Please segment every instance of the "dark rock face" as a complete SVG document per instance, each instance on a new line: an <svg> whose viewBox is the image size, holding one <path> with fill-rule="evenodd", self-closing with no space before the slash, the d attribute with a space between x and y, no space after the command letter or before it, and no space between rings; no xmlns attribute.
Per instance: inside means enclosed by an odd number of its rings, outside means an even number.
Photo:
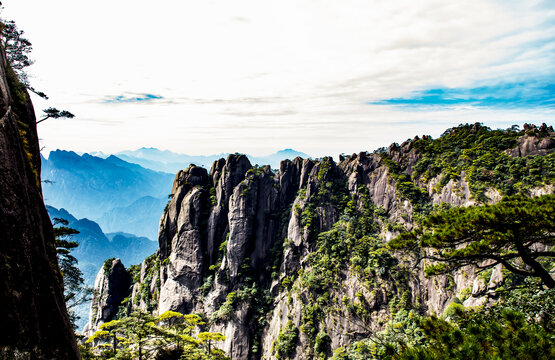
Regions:
<svg viewBox="0 0 555 360"><path fill-rule="evenodd" d="M91 305L91 313L89 317L89 321L85 327L84 334L90 336L104 323L113 320L117 313L122 300L130 295L131 276L122 263L120 259L107 260L103 268L99 270L98 274L95 281L94 288L93 297Z"/></svg>
<svg viewBox="0 0 555 360"><path fill-rule="evenodd" d="M40 183L40 155L33 108L26 90L16 79L12 71L6 68L4 55L0 59L0 255L0 358L35 359L76 359L80 357L64 303L62 278L58 268L53 230L43 202Z"/></svg>

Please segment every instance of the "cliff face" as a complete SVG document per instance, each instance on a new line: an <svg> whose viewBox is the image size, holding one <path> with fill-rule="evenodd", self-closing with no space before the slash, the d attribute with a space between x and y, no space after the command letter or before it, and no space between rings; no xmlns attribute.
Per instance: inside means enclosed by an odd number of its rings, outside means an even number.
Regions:
<svg viewBox="0 0 555 360"><path fill-rule="evenodd" d="M120 259L108 259L99 271L95 280L93 297L91 303L91 312L89 316L89 321L82 332L86 336L90 336L95 333L90 329L97 329L104 323L114 319L123 300L130 295L131 276L122 263Z"/></svg>
<svg viewBox="0 0 555 360"><path fill-rule="evenodd" d="M395 144L379 153L363 153L340 157L338 164L330 158L315 160L297 158L283 161L277 174L267 167L252 166L244 155L233 155L215 162L210 172L194 165L176 174L171 199L160 221L158 258L143 262L140 282L134 285L131 306L160 313L168 310L204 314L209 324L209 331L223 333L227 338L220 346L234 359L318 358L331 355L333 350L371 336L380 330L400 312L410 310L419 313L441 313L456 296L468 306L486 303L503 279L501 269L495 268L488 278L478 277L470 267L449 276L426 278L421 267L415 267L410 255L387 251L384 244L403 230L411 229L419 217L433 209L498 201L502 195L496 187L474 182L477 176L488 175L482 182L487 184L493 172L477 163L472 167L460 168L440 169L433 162L443 150L429 138L416 138L399 145ZM530 155L553 156L553 130L546 128L544 136L533 129L529 134L510 136L505 155L514 158ZM531 195L553 191L553 185L540 183L532 175L539 169L521 178ZM465 130L471 138L484 129L476 125ZM553 181L552 174L546 177L548 183ZM423 172L423 163L427 165L428 172Z"/></svg>
<svg viewBox="0 0 555 360"><path fill-rule="evenodd" d="M310 272L313 266L308 259L316 250L318 234L331 230L343 213L341 202L354 199L356 208L362 207L360 197L364 192L374 206L385 213L383 219L376 219L377 228L384 238L393 236L394 232L387 230L386 223L395 223L408 228L412 227L412 206L410 201L401 199L394 180L379 155L362 153L344 159L338 165L329 158L317 162L300 158L282 162L279 173L274 175L268 167L251 167L246 157L234 155L215 163L209 174L202 168L192 166L178 174L173 189L173 198L161 220L160 241L161 282L158 313L168 310L205 313L212 321L211 330L223 332L227 339L221 347L234 359L275 358L272 346L290 320L297 329L303 326L303 307L310 303L311 293L298 275L299 271ZM368 326L377 331L387 319L389 298L400 291L384 283L377 284L377 293L373 291L351 271L341 273L343 279L329 296L339 299L356 299L359 293L371 304L373 319L362 320L342 306L337 312L328 314L323 324L313 324L328 335L331 349L348 344L360 334L368 333ZM441 312L455 292L442 291L447 280L434 284L419 274L410 281L411 298L423 298L429 310ZM295 358L311 358L314 340L300 332ZM469 194L454 195L448 188L443 195L437 195L431 202L451 201L455 206L469 201ZM459 281L460 289L473 282L472 278Z"/></svg>
<svg viewBox="0 0 555 360"><path fill-rule="evenodd" d="M80 358L64 303L62 279L57 263L53 230L43 202L40 183L40 155L33 108L26 90L17 80L11 70L7 68L5 59L2 55L0 62L0 217L0 305L0 357L8 359L75 359Z"/></svg>

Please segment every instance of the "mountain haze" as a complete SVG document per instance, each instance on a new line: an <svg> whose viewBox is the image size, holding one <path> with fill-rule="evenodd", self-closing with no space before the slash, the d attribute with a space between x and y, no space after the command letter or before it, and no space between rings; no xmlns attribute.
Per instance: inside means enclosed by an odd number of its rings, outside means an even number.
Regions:
<svg viewBox="0 0 555 360"><path fill-rule="evenodd" d="M225 158L230 154L226 153L210 155L189 155L176 153L166 150L161 150L154 148L139 148L141 149L124 151L114 154L125 161L137 164L150 169L172 173L176 173L192 164L209 169L215 161L221 158ZM286 149L264 156L256 156L246 155L253 164L265 165L269 165L273 168L279 168L280 161L287 159L292 159L298 156L305 158L310 157L306 154L290 149Z"/></svg>
<svg viewBox="0 0 555 360"><path fill-rule="evenodd" d="M154 240L156 236L160 214L167 201L174 175L144 168L139 165L130 163L112 155L102 158L86 154L80 155L70 151L58 150L51 152L48 159L42 158L43 166L41 174L44 182L43 192L46 203L56 208L64 208L79 218L87 218L97 221L101 227L113 231L122 231L148 237Z"/></svg>

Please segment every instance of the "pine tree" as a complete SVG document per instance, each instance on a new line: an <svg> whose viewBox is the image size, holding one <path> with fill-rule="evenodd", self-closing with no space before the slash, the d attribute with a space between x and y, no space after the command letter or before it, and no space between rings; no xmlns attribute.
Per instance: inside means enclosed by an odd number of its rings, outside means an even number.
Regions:
<svg viewBox="0 0 555 360"><path fill-rule="evenodd" d="M501 264L512 273L526 277L538 278L550 289L555 288L555 281L550 273L551 269L550 261L555 257L555 251L550 249L555 243L555 194L531 198L520 195L505 198L497 204L490 205L453 208L443 212L429 216L420 228L403 233L388 244L391 249L422 249L421 258L434 261L425 270L427 275L445 274L469 265L473 265L482 270Z"/></svg>

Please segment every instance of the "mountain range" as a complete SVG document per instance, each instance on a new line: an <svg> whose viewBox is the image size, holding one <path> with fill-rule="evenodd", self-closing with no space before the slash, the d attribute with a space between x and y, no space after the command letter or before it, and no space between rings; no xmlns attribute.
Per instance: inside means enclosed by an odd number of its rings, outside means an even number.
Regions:
<svg viewBox="0 0 555 360"><path fill-rule="evenodd" d="M155 240L158 235L158 224L164 208L167 204L175 172L186 168L192 163L209 169L214 161L228 155L192 156L159 150L155 148L142 148L134 151L124 151L112 156L97 151L92 155L87 153L80 155L72 151L58 150L50 152L48 159L42 157L42 168L43 192L45 203L56 208L64 208L79 218L87 218L96 221L105 231L112 232L122 231ZM285 149L264 157L248 157L253 164L269 164L274 168L279 168L279 162L288 158L292 159L298 156L304 157L308 155L291 149Z"/></svg>
<svg viewBox="0 0 555 360"><path fill-rule="evenodd" d="M97 221L101 227L110 231L122 231L148 237L153 240L157 238L158 224L161 213L167 201L174 175L143 168L142 166L124 161L113 155L109 156L105 159L87 154L80 155L71 151L56 150L51 152L48 159L42 158L42 168L43 192L45 203L54 207L67 209L70 213L79 218L87 218Z"/></svg>
<svg viewBox="0 0 555 360"><path fill-rule="evenodd" d="M177 174L169 203L160 220L159 251L142 263L140 272L135 267L126 271L116 259L100 272L96 295L91 304L91 317L83 335L92 336L103 324L113 320L134 321L121 315L143 310L155 316L172 313L201 314L206 324L201 331L224 334L216 345L232 360L270 359L442 359L497 358L502 351L510 352L527 319L553 324L545 311L553 301L542 289L555 290L553 262L533 263L530 259L552 254L543 250L552 240L553 214L555 207L555 131L548 125L493 130L478 123L448 129L437 139L424 135L376 151L340 156L337 163L330 157L284 161L278 171L253 165L245 155L233 155L216 163L209 173L206 168L192 165ZM553 331L541 339L533 329L529 349L544 348L531 358L553 358L553 346L541 347L542 342L552 344ZM484 309L505 308L517 322L502 322ZM403 357L385 356L408 347L428 346ZM511 304L510 288L529 285L530 295L518 293ZM447 352L465 342L468 351L453 357ZM528 272L519 267L525 259L543 274ZM515 329L503 342L482 340L495 339L508 328ZM529 317L515 313L529 305L534 304ZM439 340L421 337L428 331L438 334ZM422 356L431 349L446 356ZM482 331L490 321L495 324L487 335ZM435 348L436 341L445 341L444 348ZM483 348L470 355L483 342Z"/></svg>
<svg viewBox="0 0 555 360"><path fill-rule="evenodd" d="M212 155L198 155L198 156L175 153L167 150L161 150L154 148L144 148L119 152L114 155L126 161L140 165L153 170L174 173L174 174L192 164L210 169L213 163L220 158L227 158L229 153L216 154ZM310 156L306 154L292 149L286 149L264 156L258 156L246 155L253 164L264 165L269 165L275 169L279 168L280 162L285 159L293 159L298 156L305 158Z"/></svg>

